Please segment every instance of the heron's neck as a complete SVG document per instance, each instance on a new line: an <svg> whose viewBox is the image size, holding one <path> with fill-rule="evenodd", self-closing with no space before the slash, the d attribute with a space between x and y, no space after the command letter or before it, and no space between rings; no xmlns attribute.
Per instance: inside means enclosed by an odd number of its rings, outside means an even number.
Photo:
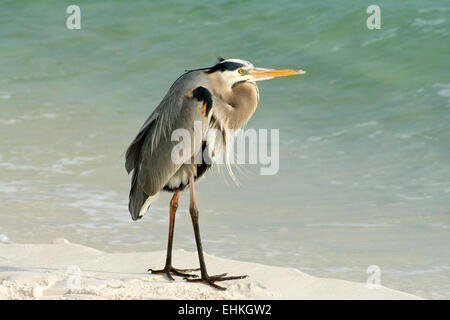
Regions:
<svg viewBox="0 0 450 320"><path fill-rule="evenodd" d="M211 86L215 96L231 107L226 110L220 110L219 114L226 115L226 119L218 119L225 128L237 130L244 126L254 113L257 107L259 100L259 92L255 83L245 81L236 83L231 89L220 76L212 74L210 80ZM216 108L225 108L220 104L216 104Z"/></svg>
<svg viewBox="0 0 450 320"><path fill-rule="evenodd" d="M233 107L233 111L230 118L230 126L235 129L240 128L245 125L254 113L257 107L259 100L259 92L257 87L255 83L249 82L240 82L234 85L229 94L226 98L226 102Z"/></svg>

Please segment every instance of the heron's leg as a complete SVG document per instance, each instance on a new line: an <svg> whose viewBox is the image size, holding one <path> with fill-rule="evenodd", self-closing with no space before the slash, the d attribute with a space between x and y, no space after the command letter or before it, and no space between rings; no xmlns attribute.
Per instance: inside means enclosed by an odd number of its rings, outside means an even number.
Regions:
<svg viewBox="0 0 450 320"><path fill-rule="evenodd" d="M199 225L198 220L198 210L196 206L195 197L194 179L191 175L189 179L190 189L190 213L194 231L197 248L199 259L201 274L201 278L197 279L186 279L187 281L196 282L201 282L209 284L213 287L221 290L225 290L225 288L215 284L216 281L235 280L239 279L243 279L247 277L246 275L242 276L234 276L226 277L226 273L218 275L210 276L208 275L204 258L200 235Z"/></svg>
<svg viewBox="0 0 450 320"><path fill-rule="evenodd" d="M167 252L166 263L166 267L171 266L172 260L173 237L174 231L175 219L176 213L178 206L178 202L180 194L180 191L176 191L178 192L175 192L170 202L170 206L169 210L170 214L169 228L168 241Z"/></svg>
<svg viewBox="0 0 450 320"><path fill-rule="evenodd" d="M196 277L198 275L188 274L184 272L195 271L199 269L177 269L172 266L172 252L173 238L175 219L176 211L178 207L178 200L180 195L180 191L176 191L173 196L170 203L170 217L169 228L168 241L166 261L164 269L159 270L155 270L149 269L153 274L158 274L165 273L169 278L173 280L172 274L177 276L190 277Z"/></svg>

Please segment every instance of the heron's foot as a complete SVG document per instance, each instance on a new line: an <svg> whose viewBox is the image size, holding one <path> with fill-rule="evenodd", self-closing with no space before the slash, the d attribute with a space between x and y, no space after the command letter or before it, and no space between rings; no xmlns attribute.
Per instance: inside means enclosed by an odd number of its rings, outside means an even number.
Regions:
<svg viewBox="0 0 450 320"><path fill-rule="evenodd" d="M237 276L230 276L226 277L227 273L212 276L208 276L200 278L190 279L186 277L185 278L186 281L191 282L199 282L207 284L217 289L222 290L226 290L226 288L220 286L214 283L217 282L231 280L236 280L243 279L248 277L247 275Z"/></svg>
<svg viewBox="0 0 450 320"><path fill-rule="evenodd" d="M199 268L193 269L178 269L171 266L167 267L167 265L164 269L158 270L148 269L148 272L150 272L153 274L166 274L167 276L170 280L174 280L173 276L171 275L187 278L194 278L199 276L195 274L187 273L188 272L199 271L200 269Z"/></svg>

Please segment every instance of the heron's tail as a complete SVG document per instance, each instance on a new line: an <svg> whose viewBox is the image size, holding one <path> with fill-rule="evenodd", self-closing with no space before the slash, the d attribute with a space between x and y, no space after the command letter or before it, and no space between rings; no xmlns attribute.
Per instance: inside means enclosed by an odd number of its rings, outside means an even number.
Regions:
<svg viewBox="0 0 450 320"><path fill-rule="evenodd" d="M129 196L129 209L131 216L133 220L137 220L143 217L147 211L151 204L157 197L159 193L151 196L147 195L139 185L137 182L137 174L136 169L133 173L131 188Z"/></svg>

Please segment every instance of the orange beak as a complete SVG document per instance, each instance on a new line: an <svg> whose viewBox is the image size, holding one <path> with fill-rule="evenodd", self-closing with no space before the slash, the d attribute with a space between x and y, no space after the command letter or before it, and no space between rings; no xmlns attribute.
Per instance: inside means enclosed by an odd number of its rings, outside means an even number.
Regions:
<svg viewBox="0 0 450 320"><path fill-rule="evenodd" d="M289 76L294 75L303 74L307 73L303 70L281 69L259 68L254 68L253 70L249 71L249 75L254 76L252 77L256 80L254 81L268 80L277 77Z"/></svg>

